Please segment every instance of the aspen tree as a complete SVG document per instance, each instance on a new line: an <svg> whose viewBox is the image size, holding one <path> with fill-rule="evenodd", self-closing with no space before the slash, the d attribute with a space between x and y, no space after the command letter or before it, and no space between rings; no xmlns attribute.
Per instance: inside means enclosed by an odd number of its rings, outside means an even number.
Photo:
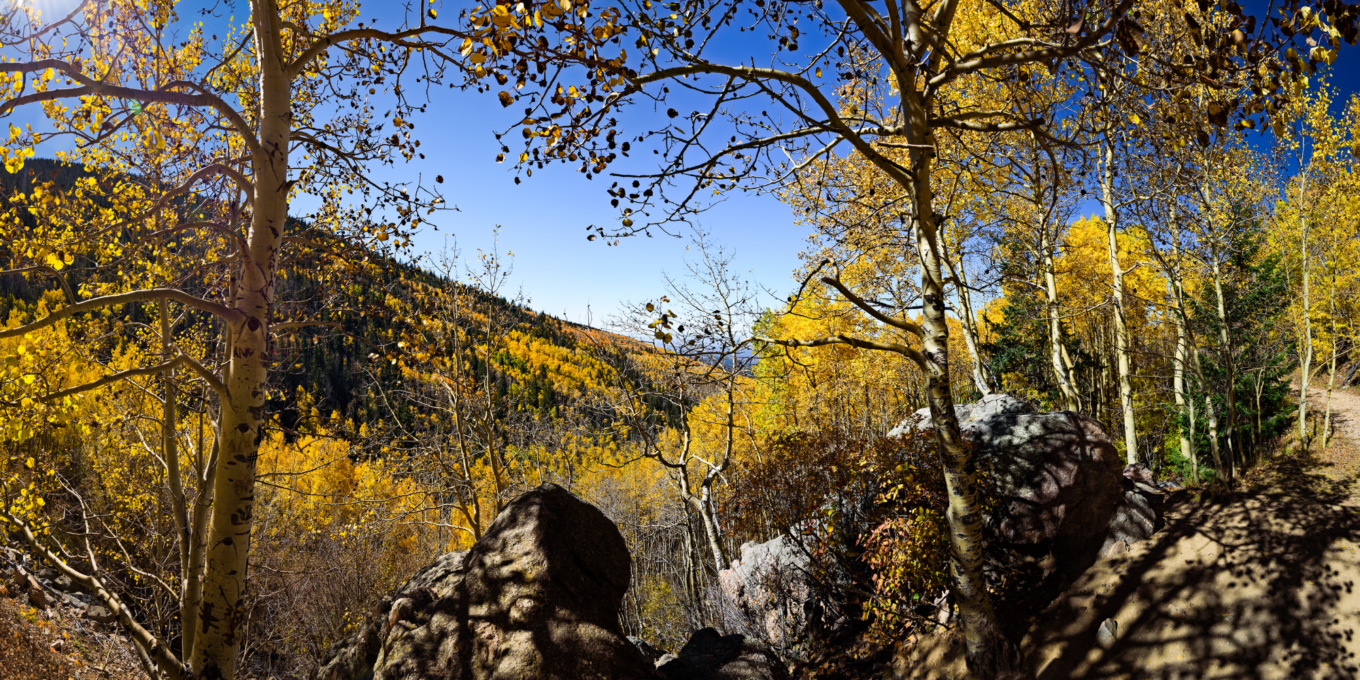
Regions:
<svg viewBox="0 0 1360 680"><path fill-rule="evenodd" d="M77 149L60 158L92 168L119 160L130 145L175 157L177 169L132 212L106 210L56 236L106 267L147 258L147 242L185 232L213 242L225 252L219 278L198 290L174 286L97 286L71 290L68 304L28 324L0 331L0 338L17 337L122 304L170 304L216 321L227 332L227 355L220 370L203 355L176 346L170 359L117 373L59 394L37 395L36 403L69 397L126 379L183 368L215 395L218 415L215 465L201 501L208 499L201 575L186 575L184 599L198 611L185 617L187 649L179 655L131 617L94 574L83 573L48 550L44 555L107 601L157 676L235 679L247 612L245 608L258 452L268 417L269 379L277 334L334 319L284 318L289 307L276 297L278 282L298 262L292 256L309 252L333 265L320 273L331 284L343 278L348 243L402 249L425 217L445 207L435 183L380 184L369 175L373 165L420 156L412 130L426 103L411 96L422 86L482 86L486 60L506 54L530 27L559 30L579 56L597 55L606 28L587 33L556 3L522 3L454 29L435 23L437 10L416 6L388 31L358 17L358 5L337 0L250 0L242 23L228 25L221 40L179 17L173 0L86 2L48 24L26 6L12 5L0 17L0 38L7 57L0 70L9 86L0 102L0 115L40 108L56 131L55 137L13 127L2 154L12 173L49 140L68 138ZM190 214L133 244L113 238L164 209L202 195L228 196L243 195L242 225L221 218L222 209L203 219ZM304 225L290 219L289 202L301 192L318 197L324 206ZM193 567L196 545L183 546L184 530L198 521L176 513L181 551ZM380 85L393 102L382 116L374 98ZM12 236L24 242L49 236L41 229ZM56 254L48 248L19 250L39 259ZM29 272L33 261L22 261L14 269ZM113 170L140 170L126 163Z"/></svg>

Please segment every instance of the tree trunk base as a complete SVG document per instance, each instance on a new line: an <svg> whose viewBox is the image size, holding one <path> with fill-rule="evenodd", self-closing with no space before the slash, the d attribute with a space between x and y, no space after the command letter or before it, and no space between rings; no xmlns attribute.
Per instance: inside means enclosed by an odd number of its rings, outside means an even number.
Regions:
<svg viewBox="0 0 1360 680"><path fill-rule="evenodd" d="M966 656L966 663L971 676L979 680L1014 680L1024 677L1019 647L1006 638L998 630L992 630L976 648L969 647Z"/></svg>

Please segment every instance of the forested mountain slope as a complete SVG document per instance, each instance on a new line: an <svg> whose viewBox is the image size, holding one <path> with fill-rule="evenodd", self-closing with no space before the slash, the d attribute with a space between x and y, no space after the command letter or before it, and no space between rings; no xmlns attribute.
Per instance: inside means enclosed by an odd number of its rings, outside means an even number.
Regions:
<svg viewBox="0 0 1360 680"><path fill-rule="evenodd" d="M570 400L603 387L606 369L588 355L599 349L585 338L640 350L643 344L534 311L525 304L461 281L457 263L451 262L441 274L430 270L430 257L404 262L362 245L344 244L357 264L340 285L303 268L279 281L280 316L321 325L300 327L279 348L270 410L278 415L282 427L291 428L298 422L297 393L307 394L307 406L352 421L358 427L395 415L407 418L409 411L396 405L390 410L370 387L376 382L390 382L405 365L417 363L417 353L407 350L407 339L419 334L420 315L459 313L458 326L468 333L468 376L478 382L488 379L504 408L547 417ZM65 282L18 273L0 274L0 321L39 303L45 293L60 294L63 285L75 288L98 280L103 271L78 260L60 270ZM29 159L17 173L0 173L0 194L9 196L49 181L62 188L93 174L75 166L49 159ZM126 310L128 324L151 323L146 308L132 306ZM0 244L0 258L10 256Z"/></svg>

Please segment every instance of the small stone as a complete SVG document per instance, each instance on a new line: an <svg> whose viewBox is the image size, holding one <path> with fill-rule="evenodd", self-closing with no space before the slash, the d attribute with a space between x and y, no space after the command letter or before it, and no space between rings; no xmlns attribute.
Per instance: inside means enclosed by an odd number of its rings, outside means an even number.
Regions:
<svg viewBox="0 0 1360 680"><path fill-rule="evenodd" d="M116 618L109 609L101 605L96 605L87 606L82 614L86 618L101 623L110 623L115 622Z"/></svg>
<svg viewBox="0 0 1360 680"><path fill-rule="evenodd" d="M1114 642L1117 636L1117 631L1118 623L1113 619L1107 619L1101 623L1097 633L1097 641L1103 648L1109 648Z"/></svg>
<svg viewBox="0 0 1360 680"><path fill-rule="evenodd" d="M43 568L38 570L36 575L40 579L50 581L56 578L57 574L51 568Z"/></svg>
<svg viewBox="0 0 1360 680"><path fill-rule="evenodd" d="M30 605L36 608L44 609L51 605L46 594L38 585L34 584L30 586L28 594Z"/></svg>
<svg viewBox="0 0 1360 680"><path fill-rule="evenodd" d="M644 640L635 636L627 636L627 640L635 646L638 650L647 660L655 665L661 658L667 655L667 652L658 648Z"/></svg>
<svg viewBox="0 0 1360 680"><path fill-rule="evenodd" d="M69 576L62 574L55 578L52 582L55 589L65 592L73 590L74 586L73 580Z"/></svg>

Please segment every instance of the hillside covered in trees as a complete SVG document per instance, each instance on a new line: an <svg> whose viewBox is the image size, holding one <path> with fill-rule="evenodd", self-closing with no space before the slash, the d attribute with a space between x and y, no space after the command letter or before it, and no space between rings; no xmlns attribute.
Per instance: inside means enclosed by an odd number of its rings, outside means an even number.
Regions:
<svg viewBox="0 0 1360 680"><path fill-rule="evenodd" d="M1297 678L1353 659L1350 602L1340 595L1312 608L1283 597L1354 573L1333 548L1360 538L1350 507L1359 294L1360 99L1340 65L1360 32L1360 7L1342 2L1244 7L1234 2L936 0L925 4L719 0L366 5L338 0L248 0L230 12L169 1L87 0L55 13L19 3L0 9L0 116L15 115L0 148L0 583L6 628L74 613L154 680L388 676L506 677L486 668L628 668L640 678L728 677L701 665L723 656L763 670L751 678L1022 677L1051 662L1070 676L1233 674L1252 665L1234 623L1247 620L1280 664L1302 640L1326 648L1289 666ZM683 236L665 273L619 289L641 295L589 327L533 311L513 288L509 254L422 249L476 183L443 175L485 163L506 173L499 205L538 203L545 228L578 230L576 200L610 210L579 236L622 259L637 238ZM761 236L804 244L790 282L757 281L726 242L743 224L696 228L725 200L778 200L788 232ZM1247 568L1279 563L1267 618L1231 611L1214 550L1188 540L1244 541L1243 523L1260 536ZM443 93L497 106L491 157L476 158L472 114L448 105ZM1138 653L1156 632L1194 624L1176 658ZM566 169L598 191L562 202L536 195ZM437 159L424 136L469 152ZM496 231L511 247L543 233ZM1130 592L1166 598L1115 607Z"/></svg>

